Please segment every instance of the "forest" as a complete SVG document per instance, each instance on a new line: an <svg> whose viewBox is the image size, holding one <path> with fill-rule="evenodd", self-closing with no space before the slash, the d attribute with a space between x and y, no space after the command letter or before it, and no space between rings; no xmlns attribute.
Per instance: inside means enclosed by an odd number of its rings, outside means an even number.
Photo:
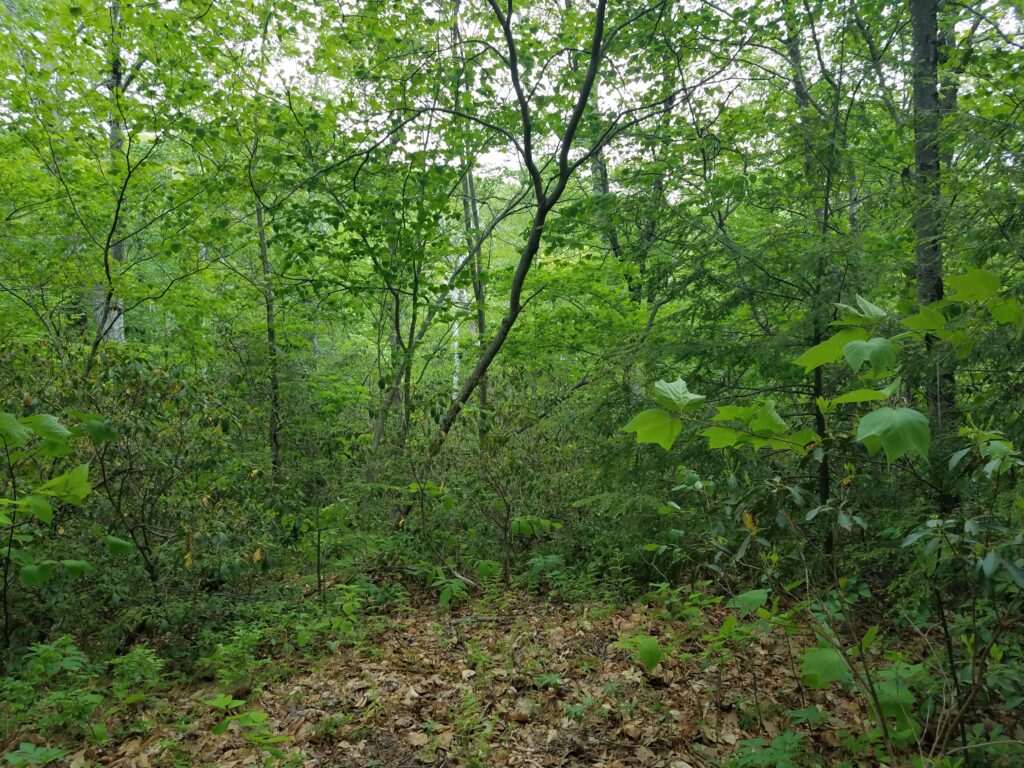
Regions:
<svg viewBox="0 0 1024 768"><path fill-rule="evenodd" d="M643 768L1010 768L1024 764L1024 419L1024 5L1008 0L2 0L0 17L0 765L75 768L482 766Z"/></svg>

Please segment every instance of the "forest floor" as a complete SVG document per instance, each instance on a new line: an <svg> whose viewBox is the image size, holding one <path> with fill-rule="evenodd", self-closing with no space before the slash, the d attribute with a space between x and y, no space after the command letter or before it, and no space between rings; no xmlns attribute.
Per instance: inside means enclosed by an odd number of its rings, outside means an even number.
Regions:
<svg viewBox="0 0 1024 768"><path fill-rule="evenodd" d="M726 610L713 606L688 622L652 619L653 612L639 608L552 603L535 596L516 594L469 601L450 612L424 603L379 618L363 641L291 667L288 676L266 686L238 711L258 710L266 713L264 736L287 737L277 745L286 755L277 764L300 766L647 766L695 768L717 764L750 738L774 739L794 721L785 712L817 705L825 718L818 726L801 725L803 749L826 757L838 744L837 731L861 732L868 725L862 705L838 690L802 691L794 660L800 639L784 635L750 641L714 663L703 657L703 637L725 618ZM164 711L122 742L83 749L65 760L74 768L97 763L118 768L207 765L228 766L260 765L268 754L245 737L254 732L235 722L220 736L210 731L223 717L205 703L222 692L212 684L167 695L168 701L145 704ZM661 664L648 674L628 645L628 637L658 636L666 654ZM135 724L148 722L142 711L132 714Z"/></svg>

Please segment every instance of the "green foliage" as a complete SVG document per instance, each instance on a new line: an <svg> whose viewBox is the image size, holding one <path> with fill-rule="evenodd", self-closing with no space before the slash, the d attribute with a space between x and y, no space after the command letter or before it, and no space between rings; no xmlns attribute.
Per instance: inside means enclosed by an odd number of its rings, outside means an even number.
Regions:
<svg viewBox="0 0 1024 768"><path fill-rule="evenodd" d="M857 431L857 440L866 446L870 454L875 455L881 448L890 464L910 452L922 458L927 458L931 436L930 424L926 416L913 409L884 407L864 416L860 421Z"/></svg>
<svg viewBox="0 0 1024 768"><path fill-rule="evenodd" d="M813 689L822 689L830 687L833 683L840 682L846 683L851 681L848 664L846 660L840 652L830 647L808 648L802 655L801 673L804 684Z"/></svg>

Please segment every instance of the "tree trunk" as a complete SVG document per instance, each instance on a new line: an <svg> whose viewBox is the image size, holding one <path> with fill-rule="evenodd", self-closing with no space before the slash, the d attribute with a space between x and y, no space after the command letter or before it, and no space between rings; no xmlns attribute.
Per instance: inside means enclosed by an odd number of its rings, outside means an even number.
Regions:
<svg viewBox="0 0 1024 768"><path fill-rule="evenodd" d="M943 276L942 221L941 121L943 108L939 93L939 51L938 0L910 0L912 39L912 88L915 170L914 174L917 299L923 305L942 300L944 293ZM939 468L944 463L939 459L948 449L948 437L955 434L955 378L951 348L929 334L925 339L926 361L922 381L933 431L933 466ZM937 504L944 513L954 509L960 501L949 487L947 473L936 470L932 474L937 493ZM955 89L947 95L947 108L955 108Z"/></svg>
<svg viewBox="0 0 1024 768"><path fill-rule="evenodd" d="M474 296L475 314L475 333L478 351L482 351L487 332L485 291L483 281L482 249L476 247L476 241L480 232L480 222L474 175L471 167L468 167L462 181L464 222L467 247L470 251L471 265L471 276ZM488 379L484 374L477 387L477 393L479 409L478 420L478 434L483 435L486 431L486 424L489 395ZM458 397L458 385L453 391L453 399Z"/></svg>
<svg viewBox="0 0 1024 768"><path fill-rule="evenodd" d="M917 298L922 305L943 299L942 252L940 233L941 180L939 137L940 107L938 88L938 0L910 0L913 54L913 74L912 97L913 101L916 209L914 220L916 244Z"/></svg>
<svg viewBox="0 0 1024 768"><path fill-rule="evenodd" d="M257 200L256 217L263 278L263 290L265 306L268 361L268 383L270 398L270 408L268 424L268 440L271 453L272 480L275 487L279 484L282 463L280 441L280 397L278 348L276 338L276 311L262 203Z"/></svg>
<svg viewBox="0 0 1024 768"><path fill-rule="evenodd" d="M119 263L124 261L125 243L119 236L119 222L124 213L122 205L123 200L119 200L103 257L106 284L96 284L93 293L93 313L97 328L95 348L101 341L124 342L125 332L122 301L115 296L110 262ZM120 3L115 1L110 7L111 30L110 49L108 147L112 169L116 169L119 154L123 151L123 134L119 117L120 112L119 101L124 85L124 76L121 52L117 37L120 20Z"/></svg>

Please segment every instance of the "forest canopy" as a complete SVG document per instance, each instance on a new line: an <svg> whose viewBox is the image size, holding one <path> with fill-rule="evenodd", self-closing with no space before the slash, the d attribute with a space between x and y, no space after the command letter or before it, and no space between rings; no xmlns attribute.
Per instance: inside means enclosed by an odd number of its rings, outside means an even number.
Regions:
<svg viewBox="0 0 1024 768"><path fill-rule="evenodd" d="M1024 762L1024 386L1024 12L1014 0L426 0L5 0L0 11L0 549L3 605L0 752L8 765L313 765L1012 766Z"/></svg>

